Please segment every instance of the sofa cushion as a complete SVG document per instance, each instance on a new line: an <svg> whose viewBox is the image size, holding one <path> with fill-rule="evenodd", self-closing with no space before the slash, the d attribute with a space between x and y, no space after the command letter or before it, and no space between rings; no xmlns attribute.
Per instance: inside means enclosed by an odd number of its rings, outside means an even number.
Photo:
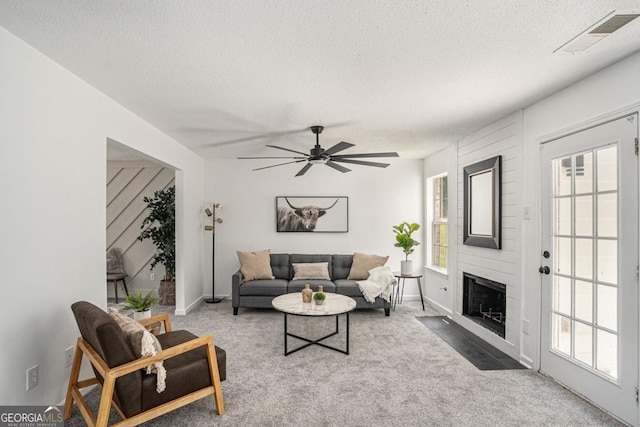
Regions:
<svg viewBox="0 0 640 427"><path fill-rule="evenodd" d="M239 295L244 296L278 296L287 293L287 280L277 279L270 280L255 280L242 283L239 289Z"/></svg>
<svg viewBox="0 0 640 427"><path fill-rule="evenodd" d="M165 361L166 366L170 369L193 363L201 359L207 359L206 347L199 347L195 349L166 360ZM170 348L188 341L199 338L197 336L188 331L182 330L178 330L158 335L159 340L165 349ZM226 351L215 345L216 356L221 381L226 380Z"/></svg>
<svg viewBox="0 0 640 427"><path fill-rule="evenodd" d="M330 277L328 269L328 264L326 261L321 263L292 263L294 274L292 280L306 280L311 279L330 280Z"/></svg>
<svg viewBox="0 0 640 427"><path fill-rule="evenodd" d="M291 276L290 275L290 254L270 254L270 262L272 270L272 273L275 277L277 279L289 280Z"/></svg>
<svg viewBox="0 0 640 427"><path fill-rule="evenodd" d="M259 279L274 279L271 267L269 254L270 250L269 249L257 252L248 252L236 251L240 262L240 269L243 276L243 280L248 281Z"/></svg>
<svg viewBox="0 0 640 427"><path fill-rule="evenodd" d="M347 279L352 266L353 258L353 254L348 255L332 255L332 274L331 276L333 280Z"/></svg>
<svg viewBox="0 0 640 427"><path fill-rule="evenodd" d="M350 280L367 280L370 270L376 267L379 267L384 265L388 259L388 256L382 256L365 254L356 252L353 257L353 261L348 278Z"/></svg>
<svg viewBox="0 0 640 427"><path fill-rule="evenodd" d="M352 297L362 297L362 293L360 289L355 280L340 279L334 281L336 288L336 293L347 296Z"/></svg>
<svg viewBox="0 0 640 427"><path fill-rule="evenodd" d="M333 281L327 280L319 280L312 279L308 280L290 281L288 285L288 293L297 292L301 292L305 284L309 284L311 288L314 292L318 290L318 286L323 285L323 291L326 292L334 293L336 287Z"/></svg>
<svg viewBox="0 0 640 427"><path fill-rule="evenodd" d="M315 263L328 262L328 270L330 274L332 270L332 255L322 254L318 255L314 254L291 254L289 260L290 264L297 263ZM290 269L290 275L288 278L290 281L293 277L294 273L293 266Z"/></svg>
<svg viewBox="0 0 640 427"><path fill-rule="evenodd" d="M143 410L147 410L158 406L191 392L210 386L211 382L206 347L199 347L164 361L168 369L166 390L160 394L154 392L152 380L144 378L143 383L142 402ZM160 340L164 348L170 348L198 337L187 331L179 330L159 335ZM226 352L216 346L215 350L221 382L226 378Z"/></svg>

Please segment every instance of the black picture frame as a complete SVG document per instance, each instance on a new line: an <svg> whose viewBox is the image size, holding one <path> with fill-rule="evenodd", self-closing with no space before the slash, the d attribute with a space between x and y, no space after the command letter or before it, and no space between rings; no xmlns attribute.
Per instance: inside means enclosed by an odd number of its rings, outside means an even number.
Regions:
<svg viewBox="0 0 640 427"><path fill-rule="evenodd" d="M276 196L276 232L332 233L348 233L348 197L344 196Z"/></svg>
<svg viewBox="0 0 640 427"><path fill-rule="evenodd" d="M464 206L463 245L475 246L494 249L501 249L501 205L501 189L502 185L501 172L501 156L496 156L480 162L464 167Z"/></svg>

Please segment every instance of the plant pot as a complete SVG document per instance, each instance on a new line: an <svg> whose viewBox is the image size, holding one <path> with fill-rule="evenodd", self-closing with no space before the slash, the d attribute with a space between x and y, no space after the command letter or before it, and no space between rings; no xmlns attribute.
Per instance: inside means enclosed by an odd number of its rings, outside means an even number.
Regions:
<svg viewBox="0 0 640 427"><path fill-rule="evenodd" d="M147 310L142 312L134 311L133 314L133 319L137 321L143 319L152 317L151 316L151 310Z"/></svg>
<svg viewBox="0 0 640 427"><path fill-rule="evenodd" d="M313 300L315 301L315 305L323 305L325 300Z"/></svg>
<svg viewBox="0 0 640 427"><path fill-rule="evenodd" d="M404 260L406 261L401 261L401 275L409 275L413 274L413 264L412 260Z"/></svg>
<svg viewBox="0 0 640 427"><path fill-rule="evenodd" d="M170 306L175 305L175 280L162 280L160 284L158 292L159 300L159 305L168 305Z"/></svg>

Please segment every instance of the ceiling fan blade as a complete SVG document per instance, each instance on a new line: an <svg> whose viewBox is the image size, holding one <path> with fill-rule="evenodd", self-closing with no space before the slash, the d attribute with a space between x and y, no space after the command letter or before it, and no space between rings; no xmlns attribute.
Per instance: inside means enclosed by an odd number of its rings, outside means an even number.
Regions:
<svg viewBox="0 0 640 427"><path fill-rule="evenodd" d="M252 169L252 171L256 171L265 169L279 166L306 161L306 159L302 159L304 160L299 160L288 162L268 166L254 169Z"/></svg>
<svg viewBox="0 0 640 427"><path fill-rule="evenodd" d="M335 169L343 173L345 173L351 171L351 169L349 169L332 161L327 161L329 162L325 163L326 165Z"/></svg>
<svg viewBox="0 0 640 427"><path fill-rule="evenodd" d="M291 152L303 155L304 156L308 156L308 154L298 151L286 148L276 146L272 145L266 145L267 147L274 148Z"/></svg>
<svg viewBox="0 0 640 427"><path fill-rule="evenodd" d="M272 156L268 157L239 157L236 159L306 159L306 157L290 156L292 157L279 157Z"/></svg>
<svg viewBox="0 0 640 427"><path fill-rule="evenodd" d="M340 158L359 158L382 157L399 157L399 156L397 152L384 152L380 153L371 153L351 154L337 155L331 157Z"/></svg>
<svg viewBox="0 0 640 427"><path fill-rule="evenodd" d="M360 165L371 166L376 167L385 168L391 164L386 163L372 162L355 160L340 158L332 158L333 163L334 162L339 162L355 164Z"/></svg>
<svg viewBox="0 0 640 427"><path fill-rule="evenodd" d="M313 165L314 164L309 163L303 167L295 176L301 176L305 174Z"/></svg>
<svg viewBox="0 0 640 427"><path fill-rule="evenodd" d="M331 155L340 151L342 151L351 147L355 146L356 145L346 142L342 141L335 145L324 151L324 154Z"/></svg>

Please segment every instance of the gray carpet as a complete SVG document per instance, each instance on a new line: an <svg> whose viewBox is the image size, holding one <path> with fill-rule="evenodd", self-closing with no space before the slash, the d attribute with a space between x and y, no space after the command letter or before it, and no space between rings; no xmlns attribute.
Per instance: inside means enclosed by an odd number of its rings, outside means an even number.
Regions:
<svg viewBox="0 0 640 427"><path fill-rule="evenodd" d="M217 304L202 304L187 316L172 317L174 329L187 329L199 335L213 333L216 344L227 350L227 381L222 383L226 412L224 416L216 416L211 396L144 424L150 426L367 426L371 425L388 426L620 426L617 421L547 378L530 370L480 371L414 317L441 314L429 307L423 312L419 302L404 302L386 318L381 310L362 310L352 313L350 355L345 355L317 346L312 346L286 357L283 353L283 314L270 310L240 309L239 316L233 316L230 301ZM290 328L304 336L319 336L334 327L334 318L321 319L290 316ZM85 423L75 407L67 426L81 426ZM96 390L89 393L90 406L97 408L99 395ZM344 346L344 335L329 339L334 346ZM120 419L113 410L111 423Z"/></svg>

